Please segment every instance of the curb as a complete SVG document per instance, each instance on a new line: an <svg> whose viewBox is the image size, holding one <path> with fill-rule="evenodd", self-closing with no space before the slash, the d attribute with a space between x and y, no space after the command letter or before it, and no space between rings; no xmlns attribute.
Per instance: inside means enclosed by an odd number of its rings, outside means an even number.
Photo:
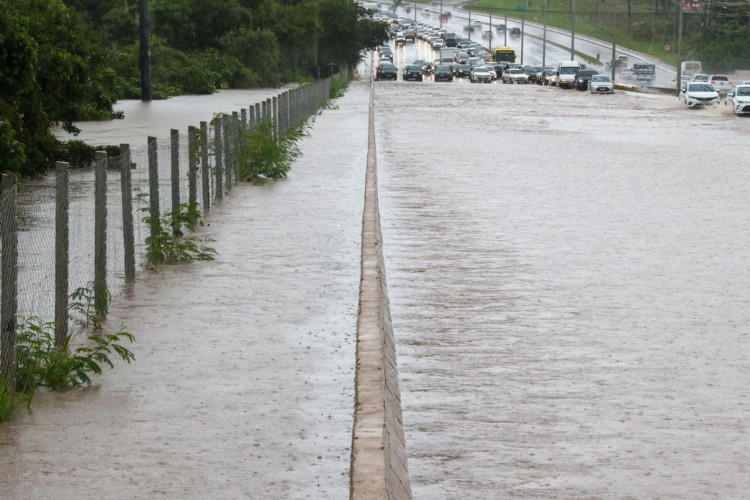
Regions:
<svg viewBox="0 0 750 500"><path fill-rule="evenodd" d="M355 401L350 478L350 500L378 499L411 500L412 494L407 462L396 357L387 290L378 204L376 150L374 122L374 83L371 74L369 112L368 149L362 235L360 295L357 328L355 384Z"/></svg>

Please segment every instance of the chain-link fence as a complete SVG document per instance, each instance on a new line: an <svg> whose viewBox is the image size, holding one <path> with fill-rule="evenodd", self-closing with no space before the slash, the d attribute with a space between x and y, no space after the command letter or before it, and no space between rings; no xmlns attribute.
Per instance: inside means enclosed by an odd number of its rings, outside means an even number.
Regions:
<svg viewBox="0 0 750 500"><path fill-rule="evenodd" d="M40 180L18 183L12 175L3 174L0 192L0 370L0 380L14 380L17 326L31 316L55 324L57 345L81 320L70 313L70 295L80 289L91 293L95 304L109 294L116 295L146 267L149 261L147 238L155 233L154 220L161 220L167 212L177 213L187 207L207 216L212 206L238 182L241 131L253 131L261 123L270 123L275 134L282 137L305 122L329 98L331 78L292 89L228 115L221 115L183 131L172 130L169 138L161 140L149 137L146 149L120 145L121 156L109 157L98 151L94 168L69 169L66 163L58 163L55 172Z"/></svg>

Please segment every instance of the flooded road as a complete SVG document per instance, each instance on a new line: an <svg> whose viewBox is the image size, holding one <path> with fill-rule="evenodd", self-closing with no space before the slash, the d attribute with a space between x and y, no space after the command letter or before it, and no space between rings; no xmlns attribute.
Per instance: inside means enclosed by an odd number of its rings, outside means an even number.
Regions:
<svg viewBox="0 0 750 500"><path fill-rule="evenodd" d="M407 448L414 497L428 499L553 498L745 498L750 484L750 378L749 235L750 181L745 171L750 145L750 119L738 119L721 109L685 110L674 98L618 92L610 97L536 86L376 82L376 118L381 210L388 281L399 368Z"/></svg>

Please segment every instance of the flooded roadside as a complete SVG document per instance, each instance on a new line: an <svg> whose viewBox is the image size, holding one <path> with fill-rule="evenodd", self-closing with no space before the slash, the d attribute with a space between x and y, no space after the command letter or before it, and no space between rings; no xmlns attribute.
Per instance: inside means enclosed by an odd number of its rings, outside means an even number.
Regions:
<svg viewBox="0 0 750 500"><path fill-rule="evenodd" d="M134 365L117 367L97 379L93 389L37 394L32 415L23 415L0 427L0 488L3 498L21 499L136 498L346 498L348 494L353 396L354 348L360 267L360 244L367 133L368 88L355 83L338 105L316 117L312 134L299 142L302 154L287 179L258 186L239 185L217 206L202 233L216 240L217 261L163 267L140 278L132 289L110 309L109 325L123 324L136 335Z"/></svg>

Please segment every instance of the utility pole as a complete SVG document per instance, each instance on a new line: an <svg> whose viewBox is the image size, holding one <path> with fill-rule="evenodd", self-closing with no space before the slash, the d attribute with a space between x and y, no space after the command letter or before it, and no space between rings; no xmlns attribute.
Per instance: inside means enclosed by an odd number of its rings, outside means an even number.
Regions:
<svg viewBox="0 0 750 500"><path fill-rule="evenodd" d="M152 101L151 69L151 65L149 43L150 34L148 0L140 0L140 65L141 87L141 101Z"/></svg>

